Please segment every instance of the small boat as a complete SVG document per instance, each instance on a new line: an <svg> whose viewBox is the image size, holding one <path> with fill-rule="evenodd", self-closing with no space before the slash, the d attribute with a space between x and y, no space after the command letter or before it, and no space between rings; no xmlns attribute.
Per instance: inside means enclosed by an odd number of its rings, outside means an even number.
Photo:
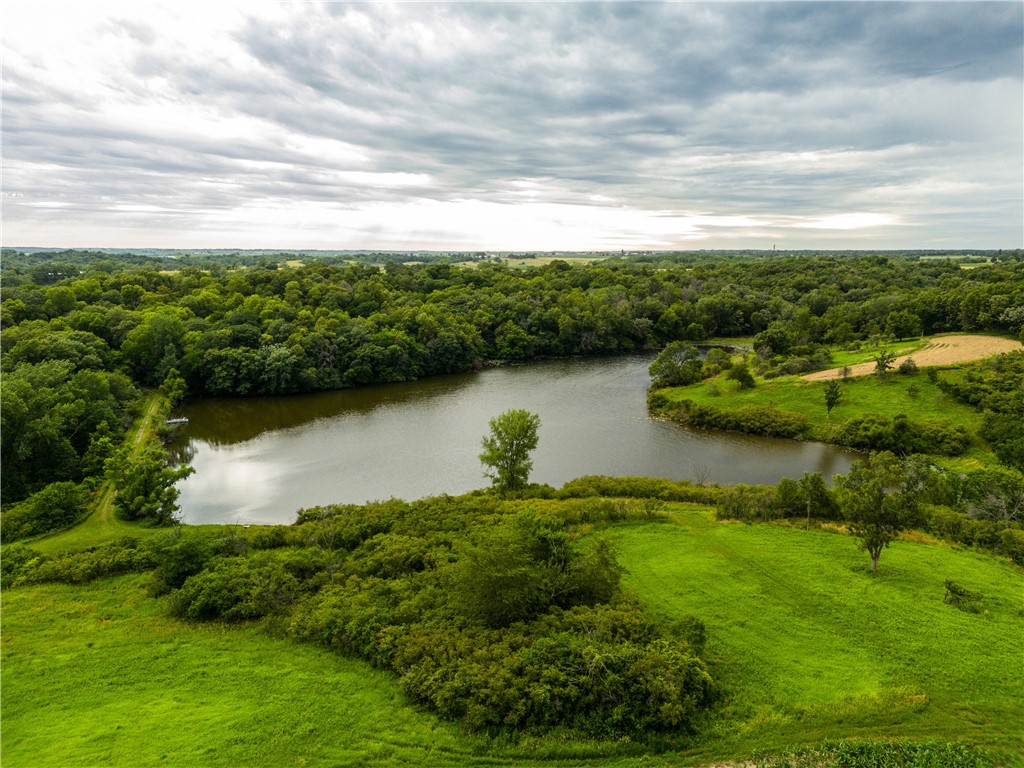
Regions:
<svg viewBox="0 0 1024 768"><path fill-rule="evenodd" d="M165 423L168 425L174 425L189 424L189 418L173 418L171 419L167 419Z"/></svg>

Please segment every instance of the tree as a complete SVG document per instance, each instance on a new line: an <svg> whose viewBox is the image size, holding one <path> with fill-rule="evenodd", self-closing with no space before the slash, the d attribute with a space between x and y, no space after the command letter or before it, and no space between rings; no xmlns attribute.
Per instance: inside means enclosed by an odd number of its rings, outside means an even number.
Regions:
<svg viewBox="0 0 1024 768"><path fill-rule="evenodd" d="M920 336L922 332L922 324L920 318L916 315L908 311L904 311L894 312L889 314L886 319L886 332L897 339L901 339Z"/></svg>
<svg viewBox="0 0 1024 768"><path fill-rule="evenodd" d="M666 346L649 367L649 373L652 379L652 386L657 388L661 387L684 386L700 380L703 372L703 363L699 350L692 344L685 342L677 341Z"/></svg>
<svg viewBox="0 0 1024 768"><path fill-rule="evenodd" d="M193 468L187 465L177 468L167 467L165 451L155 440L151 440L133 455L133 447L127 444L107 462L116 491L114 506L119 518L130 520L142 520L161 525L173 524L178 510L177 501L179 492L174 483L193 473Z"/></svg>
<svg viewBox="0 0 1024 768"><path fill-rule="evenodd" d="M817 510L819 517L832 518L836 509L836 505L832 495L821 473L806 473L799 482L799 489L806 505L806 512L807 518L806 527L809 528L812 510Z"/></svg>
<svg viewBox="0 0 1024 768"><path fill-rule="evenodd" d="M745 362L736 362L726 373L726 379L734 380L738 382L740 389L750 389L755 387L755 381Z"/></svg>
<svg viewBox="0 0 1024 768"><path fill-rule="evenodd" d="M872 358L875 363L875 367L874 371L877 376L881 377L885 375L887 371L893 368L896 355L890 350L886 349L882 349Z"/></svg>
<svg viewBox="0 0 1024 768"><path fill-rule="evenodd" d="M842 397L842 393L841 386L838 380L832 379L827 382L825 386L824 393L825 403L827 411L827 419L829 419L831 411L840 401Z"/></svg>
<svg viewBox="0 0 1024 768"><path fill-rule="evenodd" d="M888 451L874 454L855 463L849 475L836 477L839 505L854 534L861 539L862 546L871 557L871 571L875 573L882 549L896 539L900 532L909 528L916 522L918 509L917 498L921 483L914 465L907 465Z"/></svg>
<svg viewBox="0 0 1024 768"><path fill-rule="evenodd" d="M187 385L184 379L176 368L171 368L160 387L160 391L166 398L168 402L172 407L181 403L184 399L187 392Z"/></svg>
<svg viewBox="0 0 1024 768"><path fill-rule="evenodd" d="M529 453L537 447L540 422L539 416L522 409L512 409L490 420L490 435L484 437L482 443L484 450L479 456L481 462L491 469L485 469L484 474L492 480L494 489L499 492L517 491L525 487L533 464Z"/></svg>

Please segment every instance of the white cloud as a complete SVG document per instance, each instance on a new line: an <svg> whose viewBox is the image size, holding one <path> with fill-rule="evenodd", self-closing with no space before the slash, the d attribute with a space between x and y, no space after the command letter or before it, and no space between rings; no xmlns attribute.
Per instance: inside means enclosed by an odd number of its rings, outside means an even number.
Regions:
<svg viewBox="0 0 1024 768"><path fill-rule="evenodd" d="M804 247L912 247L916 238L933 246L1018 247L1024 223L1024 105L1021 6L1012 3L887 5L840 3L649 4L202 2L8 0L4 22L4 241L12 245L209 246L552 249L567 248L767 247L779 237Z"/></svg>

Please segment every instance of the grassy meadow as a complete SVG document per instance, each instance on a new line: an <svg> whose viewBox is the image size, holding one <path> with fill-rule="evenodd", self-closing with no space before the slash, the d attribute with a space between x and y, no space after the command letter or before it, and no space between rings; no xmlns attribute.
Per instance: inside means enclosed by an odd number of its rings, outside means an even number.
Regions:
<svg viewBox="0 0 1024 768"><path fill-rule="evenodd" d="M1003 750L1007 755L1024 754L1024 658L1020 643L1024 633L1024 572L991 556L928 542L899 541L883 553L876 576L869 573L867 555L859 550L856 539L831 531L769 525L713 522L708 508L679 507L668 524L617 527L614 536L629 572L626 584L654 611L670 618L692 613L708 624L708 649L719 664L714 672L726 691L720 717L692 753L712 760L837 738L963 739ZM964 613L943 602L947 577L984 594L987 615Z"/></svg>
<svg viewBox="0 0 1024 768"><path fill-rule="evenodd" d="M1024 655L1024 574L998 558L930 543L903 541L886 550L874 577L854 538L828 531L714 522L709 508L675 505L668 521L617 526L610 529L628 573L626 584L651 610L667 618L693 614L707 622L709 651L722 695L714 715L695 738L647 744L524 738L487 740L407 704L393 679L364 663L286 639L270 624L189 624L165 615L165 602L146 596L146 576L127 576L78 587L55 585L15 588L4 592L2 757L4 768L90 766L586 765L638 766L693 766L741 760L758 751L787 749L838 739L879 738L958 741L986 746L1012 766L1024 747ZM985 614L966 614L942 602L946 577L984 594Z"/></svg>
<svg viewBox="0 0 1024 768"><path fill-rule="evenodd" d="M803 416L809 422L811 439L834 443L832 437L846 421L876 414L890 419L902 413L914 422L937 422L954 427L964 427L972 436L972 443L963 455L956 457L932 457L940 464L951 467L974 468L995 463L995 458L977 432L979 423L978 411L945 393L922 372L906 375L891 372L882 378L873 375L852 377L841 381L842 398L829 414L825 405L825 381L807 381L795 375L756 380L756 387L742 390L737 382L728 380L723 374L691 385L660 390L672 404L687 400L728 411L747 405L770 406ZM864 361L865 353L847 353L843 366Z"/></svg>
<svg viewBox="0 0 1024 768"><path fill-rule="evenodd" d="M739 389L738 384L720 377L688 386L664 390L668 400L677 402L684 399L728 409L748 404L768 405L803 415L819 430L827 430L832 426L870 413L890 417L903 413L912 420L941 420L947 423L972 428L978 423L977 411L945 394L923 374L907 376L891 374L882 379L872 376L853 377L841 382L842 398L830 415L826 413L824 390L826 381L805 381L794 375L758 381L753 389ZM910 391L912 385L918 392Z"/></svg>

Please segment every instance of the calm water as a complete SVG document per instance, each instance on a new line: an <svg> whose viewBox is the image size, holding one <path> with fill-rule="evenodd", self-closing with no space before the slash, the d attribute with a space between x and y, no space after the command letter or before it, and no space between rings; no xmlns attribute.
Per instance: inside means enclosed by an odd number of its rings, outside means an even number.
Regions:
<svg viewBox="0 0 1024 768"><path fill-rule="evenodd" d="M784 476L799 478L806 472L846 473L856 455L831 446L690 430L648 417L645 402L650 356L624 358L552 361L398 384L282 398L208 400L180 409L191 423L179 429L175 457L190 462L197 472L180 484L182 517L188 523L291 523L298 508L336 502L357 503L392 497L412 499L445 493L456 494L487 486L478 457L489 419L510 408L523 408L539 414L542 421L531 480L557 486L582 474L639 475L729 483L774 483Z"/></svg>

